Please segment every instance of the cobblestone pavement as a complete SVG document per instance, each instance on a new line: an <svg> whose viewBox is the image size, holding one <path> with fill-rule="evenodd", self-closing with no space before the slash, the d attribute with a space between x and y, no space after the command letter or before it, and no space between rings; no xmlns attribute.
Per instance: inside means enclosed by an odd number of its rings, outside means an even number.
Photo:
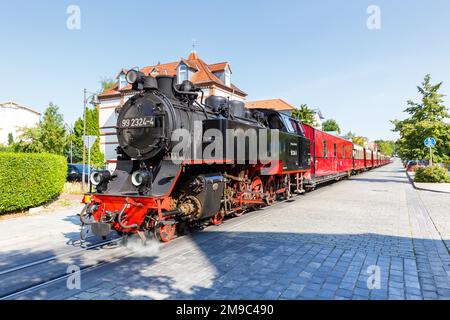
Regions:
<svg viewBox="0 0 450 320"><path fill-rule="evenodd" d="M132 245L128 257L81 274L81 289L67 290L66 280L23 294L20 298L49 299L450 299L450 258L448 248L450 244L450 200L448 195L414 190L400 164L395 163L327 186L287 202L281 203L273 207L247 214L241 218L228 220L221 226L208 228L192 235L179 238L167 245L152 244L144 250Z"/></svg>

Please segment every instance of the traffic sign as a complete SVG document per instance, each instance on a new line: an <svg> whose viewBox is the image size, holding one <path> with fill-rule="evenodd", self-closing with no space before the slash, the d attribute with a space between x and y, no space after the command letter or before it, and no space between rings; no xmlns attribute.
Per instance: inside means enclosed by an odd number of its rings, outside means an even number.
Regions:
<svg viewBox="0 0 450 320"><path fill-rule="evenodd" d="M436 145L436 141L435 139L431 137L427 137L424 141L425 146L430 148L435 146Z"/></svg>
<svg viewBox="0 0 450 320"><path fill-rule="evenodd" d="M85 147L89 150L91 149L97 138L97 136L89 135L85 135L84 137L83 135L83 140Z"/></svg>

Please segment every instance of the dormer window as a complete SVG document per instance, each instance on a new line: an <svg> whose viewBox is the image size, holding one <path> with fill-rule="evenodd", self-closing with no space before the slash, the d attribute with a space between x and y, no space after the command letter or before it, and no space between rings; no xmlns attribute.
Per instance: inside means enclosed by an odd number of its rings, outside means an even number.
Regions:
<svg viewBox="0 0 450 320"><path fill-rule="evenodd" d="M178 77L178 84L181 84L183 81L188 80L188 70L186 65L182 64L180 64L178 68L178 74L177 79Z"/></svg>
<svg viewBox="0 0 450 320"><path fill-rule="evenodd" d="M228 67L225 69L224 76L224 80L225 80L224 82L226 86L231 86L231 73L229 68Z"/></svg>
<svg viewBox="0 0 450 320"><path fill-rule="evenodd" d="M119 77L119 89L122 89L128 85L128 82L126 80L126 75L122 73Z"/></svg>

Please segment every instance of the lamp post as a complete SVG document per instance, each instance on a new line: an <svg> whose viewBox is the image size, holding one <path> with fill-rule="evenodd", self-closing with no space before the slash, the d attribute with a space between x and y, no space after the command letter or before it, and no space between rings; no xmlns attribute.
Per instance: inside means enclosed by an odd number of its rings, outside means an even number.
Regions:
<svg viewBox="0 0 450 320"><path fill-rule="evenodd" d="M86 110L88 103L88 101L94 105L99 103L98 102L97 93L87 91L87 89L84 89L83 112L83 156L82 177L82 191L85 192L85 182L86 184L85 177L85 166L86 162L85 149L85 143L84 138L86 135Z"/></svg>

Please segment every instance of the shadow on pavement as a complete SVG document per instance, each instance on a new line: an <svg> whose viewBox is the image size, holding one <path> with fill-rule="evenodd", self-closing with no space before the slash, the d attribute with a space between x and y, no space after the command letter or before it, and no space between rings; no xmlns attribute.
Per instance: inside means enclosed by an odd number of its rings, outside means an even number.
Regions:
<svg viewBox="0 0 450 320"><path fill-rule="evenodd" d="M149 251L108 264L96 270L81 274L81 290L68 290L65 280L25 295L26 299L63 299L76 296L81 299L349 299L406 299L421 299L450 298L450 280L443 266L438 266L428 258L428 253L443 245L441 241L390 236L378 234L315 234L260 232L227 232L206 230L182 238L159 249L159 245ZM67 262L55 261L41 268L17 274L12 278L0 276L1 294L28 281L45 280L45 274L54 276L65 272L70 264L81 265L85 263L81 257ZM10 257L18 256L31 262L51 252L10 252L0 256L2 270L16 266L16 260ZM380 289L372 290L367 289L367 280L371 274L367 272L370 266L378 266L380 273Z"/></svg>

